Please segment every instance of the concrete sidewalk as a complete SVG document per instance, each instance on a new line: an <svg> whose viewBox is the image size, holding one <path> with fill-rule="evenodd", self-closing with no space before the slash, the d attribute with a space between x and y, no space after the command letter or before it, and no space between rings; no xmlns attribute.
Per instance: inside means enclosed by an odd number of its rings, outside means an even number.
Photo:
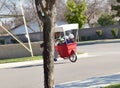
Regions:
<svg viewBox="0 0 120 88"><path fill-rule="evenodd" d="M110 75L97 77L93 77L82 81L78 80L78 81L69 82L56 85L55 88L102 88L108 85L119 83L120 83L120 73L118 73L116 74Z"/></svg>
<svg viewBox="0 0 120 88"><path fill-rule="evenodd" d="M0 69L5 68L10 68L21 67L30 66L43 64L43 60L36 60L32 61L18 62L10 63L0 64ZM89 57L88 53L83 53L85 54L79 54L78 57L79 58ZM58 58L58 62L60 60L64 60L62 58Z"/></svg>

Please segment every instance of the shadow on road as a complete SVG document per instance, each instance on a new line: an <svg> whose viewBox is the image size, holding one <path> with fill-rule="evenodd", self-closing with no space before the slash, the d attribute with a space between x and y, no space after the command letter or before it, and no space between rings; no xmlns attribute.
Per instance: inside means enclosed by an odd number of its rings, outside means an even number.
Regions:
<svg viewBox="0 0 120 88"><path fill-rule="evenodd" d="M37 64L31 65L21 66L9 68L7 69L16 69L25 68L36 67L43 66L43 62L42 64ZM64 61L60 62L62 61L58 62L60 61L56 62L53 64L57 65L69 63L72 63L70 62L62 62Z"/></svg>

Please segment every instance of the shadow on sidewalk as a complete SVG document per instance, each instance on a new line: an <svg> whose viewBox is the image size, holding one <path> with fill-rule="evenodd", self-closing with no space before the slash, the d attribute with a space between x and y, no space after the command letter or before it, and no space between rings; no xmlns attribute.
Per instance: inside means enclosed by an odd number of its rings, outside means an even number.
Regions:
<svg viewBox="0 0 120 88"><path fill-rule="evenodd" d="M115 83L120 83L120 74L116 74L107 76L96 77L90 78L86 80L82 81L78 81L69 83L65 83L56 85L55 88L102 88L104 86Z"/></svg>

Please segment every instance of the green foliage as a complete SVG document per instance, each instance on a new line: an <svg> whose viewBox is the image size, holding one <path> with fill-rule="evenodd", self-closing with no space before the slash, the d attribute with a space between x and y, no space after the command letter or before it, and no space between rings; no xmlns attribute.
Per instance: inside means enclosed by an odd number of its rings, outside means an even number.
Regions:
<svg viewBox="0 0 120 88"><path fill-rule="evenodd" d="M28 57L16 58L3 59L0 59L0 64L7 63L20 62L28 61L41 60L42 58L42 56L36 56L32 57Z"/></svg>
<svg viewBox="0 0 120 88"><path fill-rule="evenodd" d="M120 84L113 84L115 85L110 85L103 88L120 88Z"/></svg>
<svg viewBox="0 0 120 88"><path fill-rule="evenodd" d="M65 17L68 23L78 23L79 24L79 28L83 28L82 27L86 22L86 17L84 13L85 13L86 9L86 7L87 7L85 2L83 1L79 3L75 3L75 1L73 0L68 0L67 3L66 7L67 9L67 13L65 13Z"/></svg>
<svg viewBox="0 0 120 88"><path fill-rule="evenodd" d="M114 38L118 38L118 30L119 32L118 28L115 28L111 30L111 32L114 37Z"/></svg>
<svg viewBox="0 0 120 88"><path fill-rule="evenodd" d="M103 31L101 30L96 30L96 34L99 35L97 36L101 38L103 34Z"/></svg>
<svg viewBox="0 0 120 88"><path fill-rule="evenodd" d="M120 17L120 5L119 4L117 5L111 5L111 9L117 12L116 13L114 16L115 17ZM118 4L119 2L120 4L120 0L116 0Z"/></svg>
<svg viewBox="0 0 120 88"><path fill-rule="evenodd" d="M100 15L102 16L98 19L98 23L102 26L113 25L115 22L112 16L110 15Z"/></svg>

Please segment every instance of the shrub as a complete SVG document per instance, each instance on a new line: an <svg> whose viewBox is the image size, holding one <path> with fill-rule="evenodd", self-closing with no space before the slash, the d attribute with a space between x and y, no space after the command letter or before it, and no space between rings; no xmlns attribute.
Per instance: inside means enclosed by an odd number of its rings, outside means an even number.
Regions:
<svg viewBox="0 0 120 88"><path fill-rule="evenodd" d="M5 40L4 39L0 39L0 44L5 44Z"/></svg>
<svg viewBox="0 0 120 88"><path fill-rule="evenodd" d="M112 16L110 15L103 14L105 15L100 15L102 16L98 19L98 23L102 26L113 25L115 22Z"/></svg>
<svg viewBox="0 0 120 88"><path fill-rule="evenodd" d="M96 34L97 34L99 38L101 38L103 34L103 31L101 30L96 30Z"/></svg>
<svg viewBox="0 0 120 88"><path fill-rule="evenodd" d="M118 38L118 28L115 28L111 30L111 32L114 38Z"/></svg>

